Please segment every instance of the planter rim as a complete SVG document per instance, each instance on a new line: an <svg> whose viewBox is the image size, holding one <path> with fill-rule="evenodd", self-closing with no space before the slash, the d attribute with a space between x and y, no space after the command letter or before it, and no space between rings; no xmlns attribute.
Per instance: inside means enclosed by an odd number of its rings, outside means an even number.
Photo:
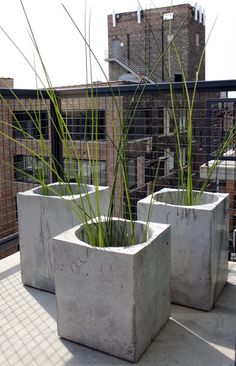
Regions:
<svg viewBox="0 0 236 366"><path fill-rule="evenodd" d="M112 252L117 253L134 255L147 246L160 234L167 229L171 226L169 224L153 223L148 223L148 229L152 231L149 239L142 243L129 246L111 247L113 246L105 247L101 247L93 246L79 239L76 235L79 229L85 225L83 223L70 229L60 234L53 238L59 245L61 241L62 242L68 242L73 245L78 245L86 247L91 250L96 250L106 252ZM117 221L130 222L130 220L126 220L121 218L113 217L112 218L113 221ZM146 226L146 222L138 220L133 221ZM101 222L105 222L107 217L103 216L101 218ZM88 223L96 222L97 217L92 220L89 220Z"/></svg>
<svg viewBox="0 0 236 366"><path fill-rule="evenodd" d="M213 192L209 192L205 191L204 190L203 195L213 196L217 198L214 202L210 203L196 204L191 206L178 204L173 204L160 201L156 200L158 199L152 199L157 196L159 195L157 194L172 192L181 192L182 190L183 189L168 188L164 188L152 194L139 201L141 203L151 204L151 199L152 201L152 205L158 205L174 207L186 209L192 210L190 209L199 210L211 210L215 207L222 201L230 195L227 193ZM197 190L193 190L193 192L200 192Z"/></svg>
<svg viewBox="0 0 236 366"><path fill-rule="evenodd" d="M42 197L46 199L53 199L53 200L57 199L72 200L80 198L95 192L95 185L85 184L81 184L81 186L87 186L90 190L86 193L67 195L44 195L36 192L41 189L42 185L33 188L23 192L19 192L16 194L21 195L22 195L34 197ZM68 183L67 182L63 183L55 182L47 185L48 187L52 186L67 185ZM98 190L101 191L105 190L109 188L108 186L98 186ZM74 186L78 184L73 182L74 183L70 183L71 186Z"/></svg>

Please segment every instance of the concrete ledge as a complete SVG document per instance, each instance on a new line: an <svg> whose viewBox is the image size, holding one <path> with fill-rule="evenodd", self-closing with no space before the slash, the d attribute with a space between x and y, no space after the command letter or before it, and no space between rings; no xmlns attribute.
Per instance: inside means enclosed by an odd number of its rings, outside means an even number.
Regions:
<svg viewBox="0 0 236 366"><path fill-rule="evenodd" d="M216 179L224 181L229 180L235 181L236 179L235 171L236 165L235 161L229 161L225 160L227 161L220 161L217 165L215 169L210 178L211 181L217 180ZM208 166L204 164L200 166L200 178L205 180L208 176L210 170L214 163L214 160L212 160L208 162Z"/></svg>

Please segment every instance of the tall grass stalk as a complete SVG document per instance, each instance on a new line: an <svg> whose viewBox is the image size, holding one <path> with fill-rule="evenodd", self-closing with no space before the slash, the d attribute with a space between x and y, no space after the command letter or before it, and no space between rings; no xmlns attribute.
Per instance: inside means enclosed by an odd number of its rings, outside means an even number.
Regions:
<svg viewBox="0 0 236 366"><path fill-rule="evenodd" d="M223 143L216 153L216 156L213 164L209 170L206 178L203 183L201 188L197 195L194 195L193 174L192 170L193 146L193 113L195 106L195 102L199 77L205 55L205 50L216 23L217 19L216 17L209 33L198 63L196 66L196 77L194 81L194 85L192 95L190 93L180 53L175 42L175 38L174 36L170 42L171 47L168 48L168 72L170 84L171 110L174 122L174 131L176 143L175 148L176 148L179 182L179 189L181 188L182 193L180 197L182 201L181 203L189 206L200 203L202 195L207 187L212 175L220 161L220 159L233 142L236 132L236 126L234 125L224 139ZM178 123L179 108L183 108L183 105L179 106L174 90L172 78L171 50L174 50L177 60L179 66L179 70L182 77L182 92L183 100L186 101L187 113L186 139L185 144L187 148L187 177L185 177L185 170L183 166L183 162L181 150L182 148L181 138L182 130ZM170 19L169 34L170 36L172 32L171 21Z"/></svg>

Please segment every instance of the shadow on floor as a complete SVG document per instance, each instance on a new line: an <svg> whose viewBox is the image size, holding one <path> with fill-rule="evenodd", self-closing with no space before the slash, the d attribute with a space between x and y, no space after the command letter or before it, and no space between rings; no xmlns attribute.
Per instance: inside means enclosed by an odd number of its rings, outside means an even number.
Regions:
<svg viewBox="0 0 236 366"><path fill-rule="evenodd" d="M40 290L29 286L23 285L25 289L43 308L55 321L56 319L56 299L55 294L50 293L45 291Z"/></svg>
<svg viewBox="0 0 236 366"><path fill-rule="evenodd" d="M234 364L233 360L228 357L223 353L218 350L199 335L194 333L182 325L177 323L175 319L170 319L166 326L162 330L136 365L143 366L171 366L175 365L184 366L233 366ZM71 359L64 364L67 366L84 365L111 366L118 365L123 366L132 364L130 363L90 349L64 340L62 340L63 343L68 349L71 354Z"/></svg>
<svg viewBox="0 0 236 366"><path fill-rule="evenodd" d="M0 273L0 281L3 280L8 277L15 274L16 273L20 271L20 264L19 264L15 265L15 266L4 271Z"/></svg>

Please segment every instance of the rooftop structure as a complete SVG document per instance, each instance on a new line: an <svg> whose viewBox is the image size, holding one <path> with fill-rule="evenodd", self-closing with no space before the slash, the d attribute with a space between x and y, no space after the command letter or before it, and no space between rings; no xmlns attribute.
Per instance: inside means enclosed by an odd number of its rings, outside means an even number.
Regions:
<svg viewBox="0 0 236 366"><path fill-rule="evenodd" d="M187 4L157 8L142 10L138 8L137 11L122 13L114 13L108 16L108 51L107 60L109 63L109 80L125 80L131 82L138 82L143 81L149 83L169 81L181 81L181 75L183 70L186 80L195 80L197 68L204 50L205 44L205 13L200 9ZM202 65L198 76L200 81L205 79L205 59L203 58ZM170 51L171 71L168 65L169 59L169 49ZM178 57L180 57L182 66L179 65Z"/></svg>

